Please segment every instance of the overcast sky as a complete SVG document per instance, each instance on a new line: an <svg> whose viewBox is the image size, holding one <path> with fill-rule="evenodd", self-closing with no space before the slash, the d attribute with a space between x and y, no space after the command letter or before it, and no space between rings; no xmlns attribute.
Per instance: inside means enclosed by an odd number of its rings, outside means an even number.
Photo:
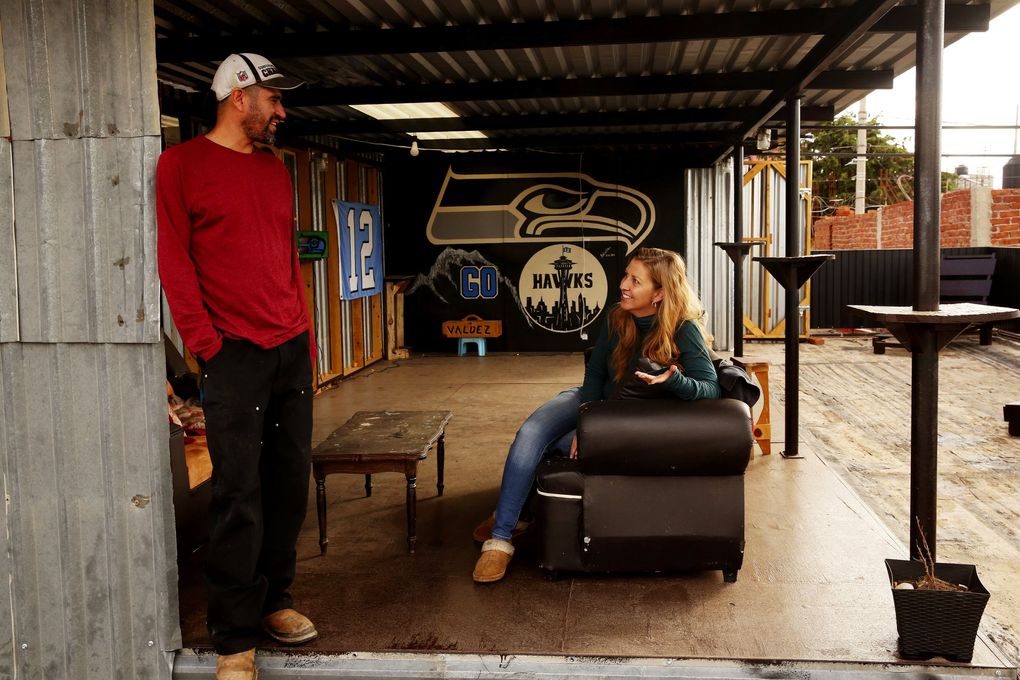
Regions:
<svg viewBox="0 0 1020 680"><path fill-rule="evenodd" d="M943 125L985 124L990 125L1015 125L1020 96L1020 4L991 21L989 31L982 33L972 33L947 48L943 57L943 84L942 111ZM876 91L867 97L868 118L878 117L880 123L887 125L914 125L914 116L916 71L912 69L895 79L893 89ZM943 130L942 154L987 153L1015 154L1015 130ZM966 165L971 174L988 174L994 177L994 187L1000 188L1002 183L1002 168L1010 157L951 157L942 158L942 170L953 171L959 163ZM913 130L891 130L886 133L903 141L907 148L913 150ZM857 104L845 111L856 116Z"/></svg>

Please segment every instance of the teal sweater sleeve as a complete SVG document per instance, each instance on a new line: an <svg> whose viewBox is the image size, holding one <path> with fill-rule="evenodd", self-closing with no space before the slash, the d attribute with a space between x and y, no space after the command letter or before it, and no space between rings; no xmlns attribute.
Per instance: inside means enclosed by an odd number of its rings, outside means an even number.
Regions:
<svg viewBox="0 0 1020 680"><path fill-rule="evenodd" d="M682 372L676 373L663 384L672 394L681 399L687 400L716 399L721 397L721 390L716 372L704 339L700 330L694 322L684 322L677 330L674 337L680 351L680 364L683 368Z"/></svg>
<svg viewBox="0 0 1020 680"><path fill-rule="evenodd" d="M584 380L580 390L580 397L582 403L604 399L605 388L610 379L609 372L609 360L612 350L608 328L609 324L605 322L602 327L590 358L585 368Z"/></svg>

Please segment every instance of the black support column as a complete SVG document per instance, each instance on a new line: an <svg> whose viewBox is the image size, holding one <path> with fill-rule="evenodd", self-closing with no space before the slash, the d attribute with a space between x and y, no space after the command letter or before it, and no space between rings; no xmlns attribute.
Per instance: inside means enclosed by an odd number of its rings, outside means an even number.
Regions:
<svg viewBox="0 0 1020 680"><path fill-rule="evenodd" d="M744 158L742 140L733 146L733 242L738 244L743 242L743 172ZM733 290L734 302L733 321L734 325L733 356L743 356L743 304L744 300L743 279L743 257L739 257L739 261L734 260L734 275Z"/></svg>
<svg viewBox="0 0 1020 680"><path fill-rule="evenodd" d="M787 121L786 138L786 194L785 198L786 220L785 242L786 257L755 257L785 290L785 418L784 449L780 454L786 458L799 458L799 382L800 290L818 268L834 256L830 254L806 256L801 254L804 249L802 235L800 197L800 95L793 95L786 100Z"/></svg>
<svg viewBox="0 0 1020 680"><path fill-rule="evenodd" d="M742 203L743 187L743 140L738 139L735 143L733 153L734 174L733 203L734 217L732 242L716 242L715 245L723 250L734 264L733 294L734 298L733 317L734 329L733 356L743 356L743 303L744 299L743 284L744 262L751 248L761 244L757 242L743 242L743 207Z"/></svg>
<svg viewBox="0 0 1020 680"><path fill-rule="evenodd" d="M795 457L799 455L799 376L800 290L798 286L788 286L785 290L785 445L784 456ZM800 183L800 96L793 96L786 101L786 136L786 256L795 258L802 255L799 187Z"/></svg>
<svg viewBox="0 0 1020 680"><path fill-rule="evenodd" d="M944 0L920 0L921 21L916 33L915 165L913 250L914 266L914 310L920 312L938 311L939 307L940 261L940 161L942 56L944 36ZM910 558L917 560L921 555L921 537L923 533L934 561L936 550L938 396L938 350L934 327L923 328L912 351L910 535Z"/></svg>

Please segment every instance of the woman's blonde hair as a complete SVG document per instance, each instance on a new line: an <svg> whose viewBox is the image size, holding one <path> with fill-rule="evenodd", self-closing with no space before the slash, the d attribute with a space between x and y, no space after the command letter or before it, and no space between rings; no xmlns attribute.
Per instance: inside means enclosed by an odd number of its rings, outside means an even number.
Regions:
<svg viewBox="0 0 1020 680"><path fill-rule="evenodd" d="M702 324L704 310L697 296L689 284L684 261L678 253L660 248L639 248L628 262L639 261L648 268L654 286L663 292L663 298L656 308L656 318L646 335L641 350L642 355L661 365L675 363L680 353L674 338L677 329L685 322L695 323L708 344L711 340ZM608 321L611 333L616 335L618 342L612 354L611 362L616 383L621 380L633 355L638 336L636 326L629 312L617 306L611 310Z"/></svg>

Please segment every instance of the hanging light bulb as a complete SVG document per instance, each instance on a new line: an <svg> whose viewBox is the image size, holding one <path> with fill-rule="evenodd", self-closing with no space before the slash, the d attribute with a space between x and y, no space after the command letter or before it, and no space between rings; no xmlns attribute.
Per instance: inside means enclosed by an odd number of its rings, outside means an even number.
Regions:
<svg viewBox="0 0 1020 680"><path fill-rule="evenodd" d="M417 157L419 154L419 148L417 139L414 139L410 148L410 155L413 157Z"/></svg>

